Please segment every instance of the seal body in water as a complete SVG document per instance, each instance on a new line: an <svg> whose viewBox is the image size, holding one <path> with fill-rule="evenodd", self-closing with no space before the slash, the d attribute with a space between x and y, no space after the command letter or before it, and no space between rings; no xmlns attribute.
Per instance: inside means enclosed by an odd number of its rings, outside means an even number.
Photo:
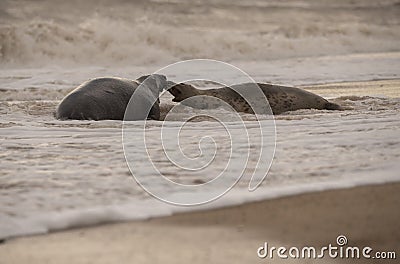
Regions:
<svg viewBox="0 0 400 264"><path fill-rule="evenodd" d="M250 98L257 103L263 103L267 106L265 99L254 97L262 94L254 93L255 89L260 89L267 99L273 114L280 114L284 112L302 109L314 109L341 110L340 106L327 100L322 97L299 88L274 85L262 83L250 83L240 84L229 87L224 87L213 89L200 90L189 84L184 83L176 84L169 82L168 86L171 87L167 90L174 96L173 102L181 102L186 105L196 108L216 108L215 100L208 100L207 97L211 96L222 100L232 106L235 111L255 114L249 104L241 95L246 98ZM184 100L195 96L199 99L191 100ZM268 111L263 112L268 114Z"/></svg>
<svg viewBox="0 0 400 264"><path fill-rule="evenodd" d="M135 107L130 107L130 112L125 120L139 120L152 119L159 120L160 115L158 95L166 86L166 77L162 75L155 75L143 76L135 80L108 77L92 79L82 84L71 92L61 101L56 110L55 115L57 119L66 120L66 119L87 120L124 120L125 112L132 95L135 93ZM140 90L136 91L141 83L143 83ZM145 109L150 109L150 111L145 111Z"/></svg>

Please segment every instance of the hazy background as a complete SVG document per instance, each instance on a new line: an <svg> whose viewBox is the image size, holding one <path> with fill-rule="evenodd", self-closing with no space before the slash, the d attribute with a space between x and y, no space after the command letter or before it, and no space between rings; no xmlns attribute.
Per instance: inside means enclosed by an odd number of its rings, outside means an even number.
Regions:
<svg viewBox="0 0 400 264"><path fill-rule="evenodd" d="M266 60L310 56L373 52L400 51L400 2L396 0L336 0L295 0L273 1L252 0L246 1L239 0L189 1L181 0L125 1L121 0L99 1L90 0L84 1L73 0L13 1L1 0L0 5L0 63L8 65L44 65L48 64L89 65L144 65L169 63L184 59L197 58L209 58L227 61L248 60Z"/></svg>

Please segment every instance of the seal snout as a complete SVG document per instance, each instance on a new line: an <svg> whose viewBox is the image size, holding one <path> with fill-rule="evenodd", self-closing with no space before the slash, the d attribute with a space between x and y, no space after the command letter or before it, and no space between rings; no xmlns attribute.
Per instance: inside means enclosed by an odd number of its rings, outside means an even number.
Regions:
<svg viewBox="0 0 400 264"><path fill-rule="evenodd" d="M177 88L178 84L172 81L167 81L167 85L166 90L171 94L174 96L175 96L175 98L172 99L173 102L179 102L176 97L181 96L180 95L181 93L181 91Z"/></svg>
<svg viewBox="0 0 400 264"><path fill-rule="evenodd" d="M169 86L168 84L168 92L170 92L175 98L172 99L173 102L180 102L187 98L198 95L199 94L196 88L188 84L182 83L174 84L176 83L171 82Z"/></svg>
<svg viewBox="0 0 400 264"><path fill-rule="evenodd" d="M147 84L151 87L155 87L154 86L158 88L158 92L162 92L167 86L168 82L167 79L165 75L157 74L153 74L149 75L144 75L136 79L141 83Z"/></svg>
<svg viewBox="0 0 400 264"><path fill-rule="evenodd" d="M178 88L178 84L174 84L174 85L169 87L168 89L168 93L169 91L175 98L172 99L173 102L177 102L182 101L178 99L182 96L182 93L180 89Z"/></svg>

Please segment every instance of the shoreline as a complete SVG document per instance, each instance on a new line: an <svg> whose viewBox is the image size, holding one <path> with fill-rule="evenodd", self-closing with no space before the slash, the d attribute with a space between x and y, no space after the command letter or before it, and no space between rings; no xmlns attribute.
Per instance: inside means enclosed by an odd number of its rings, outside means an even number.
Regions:
<svg viewBox="0 0 400 264"><path fill-rule="evenodd" d="M321 246L335 243L338 235L345 234L351 246L369 246L375 250L399 252L400 229L398 224L400 219L400 183L391 183L317 192L248 203L241 205L209 210L183 213L148 220L109 224L63 231L43 235L15 238L0 244L0 258L8 263L84 263L92 262L101 263L131 262L138 263L156 263L161 260L165 263L203 263L208 260L214 263L253 263L257 261L270 261L270 259L258 259L256 251L265 241L274 246ZM324 259L324 262L341 263L336 259ZM392 263L389 259L383 263Z"/></svg>

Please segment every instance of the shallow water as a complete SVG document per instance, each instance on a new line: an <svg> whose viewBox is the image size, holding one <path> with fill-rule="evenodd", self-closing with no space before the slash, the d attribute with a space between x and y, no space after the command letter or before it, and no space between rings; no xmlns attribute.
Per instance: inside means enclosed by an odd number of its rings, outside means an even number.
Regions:
<svg viewBox="0 0 400 264"><path fill-rule="evenodd" d="M2 117L0 123L2 158L0 174L1 225L0 234L4 237L21 234L44 232L61 228L168 214L182 209L164 204L147 195L134 181L126 163L122 143L122 121L59 121L54 119L53 113L60 98L79 82L80 76L100 76L108 69L83 68L73 71L48 68L39 70L29 69L3 70L1 77L8 82L2 86L0 108ZM250 156L243 179L234 189L238 195L233 199L228 195L210 206L218 206L258 199L266 195L275 196L322 188L398 180L399 162L400 102L399 87L387 85L383 80L382 90L375 86L353 89L347 88L347 94L341 89L314 86L309 90L327 96L347 109L343 111L311 110L300 110L276 116L276 150L274 160L267 178L254 194L247 191L250 172L256 167L257 155ZM219 147L216 158L208 170L190 174L181 170L163 157L163 146L160 142L161 121L147 121L146 145L156 167L171 180L185 184L199 184L215 178L223 169L227 161L238 162L246 152L247 142L240 129L230 128L231 135L242 140L243 154L229 156L229 137L224 136L224 129L216 122L197 120L202 122L187 123L181 138L181 147L188 156L198 155L200 138L206 135L212 137ZM147 169L140 167L142 156L133 161L155 187L173 196L175 190L164 187L164 181ZM249 136L255 143L252 147L259 150L259 131L252 115L242 114ZM187 107L170 117L169 128L180 127L188 114L205 114L200 111ZM163 95L162 100L162 109L170 109L171 95ZM230 121L230 113L217 108L213 114L222 114L224 123ZM144 127L142 122L132 122L131 126L139 131ZM213 145L202 145L204 151L213 150ZM287 74L287 83L296 82ZM239 170L232 177L241 174ZM185 208L191 210L200 208ZM340 77L338 72L335 79Z"/></svg>
<svg viewBox="0 0 400 264"><path fill-rule="evenodd" d="M253 1L244 3L220 0L208 6L182 1L135 1L135 6L120 0L117 4L105 1L95 9L89 0L78 9L64 3L43 1L39 4L22 1L5 1L1 3L0 124L0 238L114 221L137 219L170 214L177 211L201 209L311 191L399 180L400 87L398 81L384 81L348 86L341 84L328 84L334 82L400 78L399 26L398 5L395 1L313 1ZM149 196L134 180L126 164L122 142L122 121L59 121L54 119L53 113L58 103L68 92L87 79L102 76L133 78L156 71L161 67L183 58L207 57L228 61L245 71L258 81L290 85L300 85L343 106L346 111L300 110L276 116L276 151L268 176L256 192L248 192L248 184L251 173L257 166L257 154L261 139L254 116L241 114L252 143L250 157L242 180L223 198L200 207L177 207L165 204ZM146 144L157 168L169 179L184 184L200 184L216 177L228 161L239 165L248 148L247 137L243 137L242 128L234 125L230 127L231 136L239 139L236 150L230 158L230 138L218 122L198 118L195 122L186 123L181 136L182 150L191 158L199 156L199 140L206 135L214 138L219 150L208 170L195 173L184 172L165 158L160 138L161 121L149 121L146 125ZM134 156L133 161L153 185L171 197L179 195L148 168L144 167L143 156ZM188 114L205 114L187 107L170 117L165 129L170 132L180 127ZM235 121L235 115L218 108L210 113L220 116L225 123ZM171 96L166 94L161 98L163 113L172 107ZM204 154L213 152L214 144L202 144ZM143 122L130 122L129 127L142 131ZM240 168L233 168L232 178L240 174ZM69 11L55 14L59 7ZM169 148L170 153L178 153L178 149ZM193 71L193 78L202 73ZM264 135L267 142L271 135Z"/></svg>

